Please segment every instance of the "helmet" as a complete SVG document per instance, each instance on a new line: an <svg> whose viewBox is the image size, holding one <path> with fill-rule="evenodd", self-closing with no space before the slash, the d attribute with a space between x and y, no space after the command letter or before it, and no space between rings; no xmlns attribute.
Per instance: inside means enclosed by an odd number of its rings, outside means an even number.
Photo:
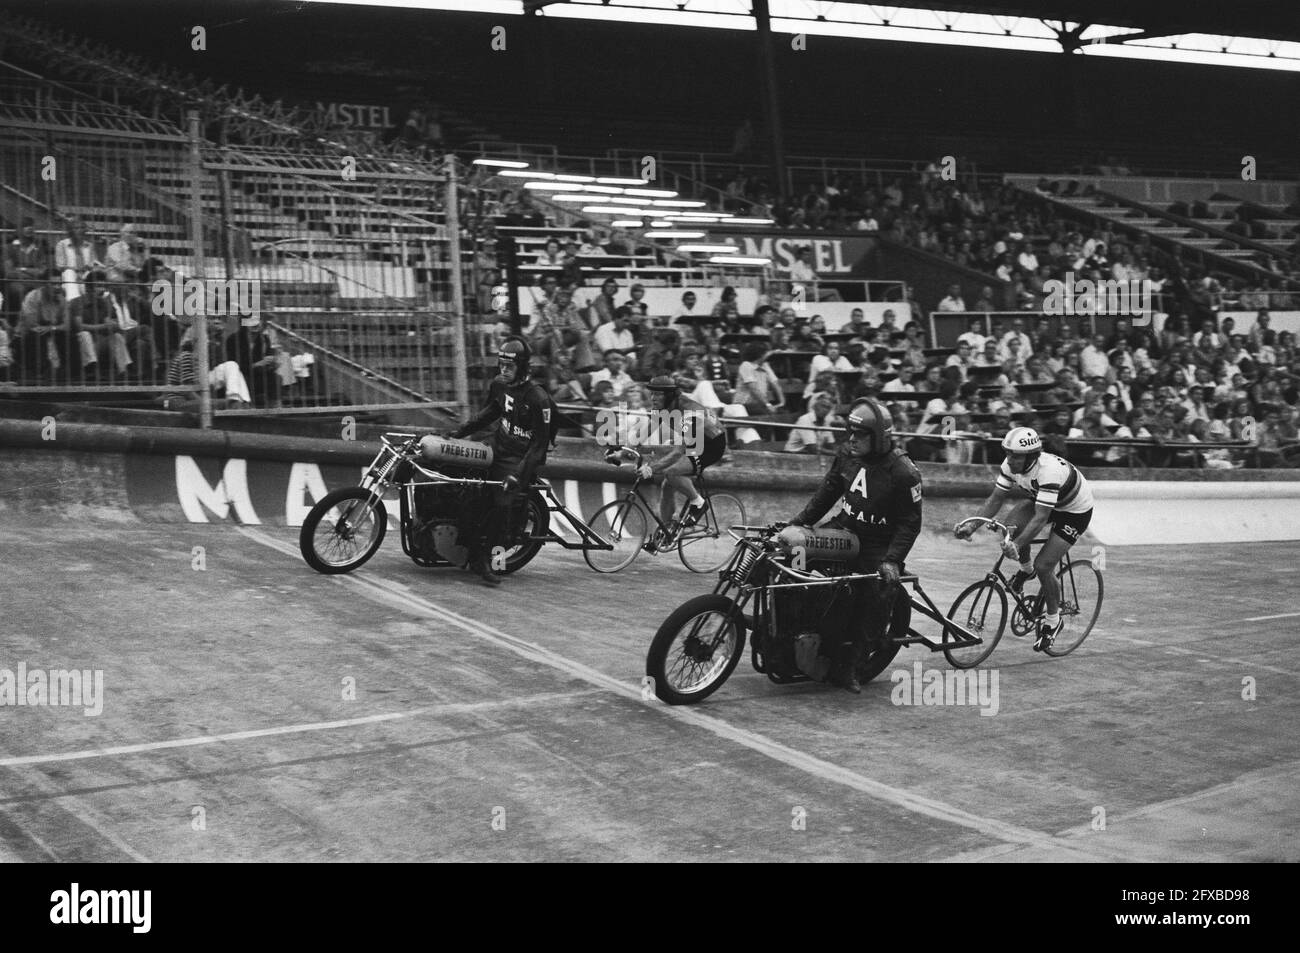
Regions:
<svg viewBox="0 0 1300 953"><path fill-rule="evenodd" d="M888 410L874 400L866 397L854 401L846 420L845 431L850 437L856 433L865 433L871 435L866 456L878 456L886 453L892 448L892 417Z"/></svg>
<svg viewBox="0 0 1300 953"><path fill-rule="evenodd" d="M521 338L512 336L503 342L498 353L498 371L511 383L517 383L528 378L531 355L531 350L527 343Z"/></svg>
<svg viewBox="0 0 1300 953"><path fill-rule="evenodd" d="M1016 427L1009 431L1003 439L1001 445L1005 453L1027 455L1040 453L1042 449L1042 441L1038 433L1030 427Z"/></svg>
<svg viewBox="0 0 1300 953"><path fill-rule="evenodd" d="M665 404L669 404L675 400L680 391L679 382L672 376L665 374L652 378L646 385L650 391L662 393Z"/></svg>

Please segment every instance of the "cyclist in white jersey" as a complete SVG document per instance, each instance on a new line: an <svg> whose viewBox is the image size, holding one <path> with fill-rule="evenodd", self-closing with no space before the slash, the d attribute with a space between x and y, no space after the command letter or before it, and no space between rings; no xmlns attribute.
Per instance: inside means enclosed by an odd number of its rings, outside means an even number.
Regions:
<svg viewBox="0 0 1300 953"><path fill-rule="evenodd" d="M1017 501L1004 522L1017 528L1016 534L1002 544L1005 555L1018 560L1019 570L1011 581L1012 588L1019 592L1027 580L1037 574L1046 603L1046 614L1039 620L1034 649L1040 651L1049 646L1060 629L1060 588L1055 576L1056 566L1089 525L1093 510L1093 497L1088 482L1074 466L1059 456L1043 452L1040 435L1031 428L1013 428L1002 441L1005 456L993 491L978 515L988 519L994 519L1009 498ZM1030 543L1050 524L1051 533L1031 565L1030 560ZM955 532L959 538L969 538L975 527L967 527Z"/></svg>

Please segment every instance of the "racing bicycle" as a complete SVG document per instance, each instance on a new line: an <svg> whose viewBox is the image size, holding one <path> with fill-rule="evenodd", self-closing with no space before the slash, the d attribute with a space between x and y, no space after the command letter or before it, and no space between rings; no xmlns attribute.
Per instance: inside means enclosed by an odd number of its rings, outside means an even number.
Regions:
<svg viewBox="0 0 1300 953"><path fill-rule="evenodd" d="M1009 602L1015 604L1009 616L1012 633L1019 638L1030 634L1045 611L1045 596L1041 591L1031 595L1013 590L1002 568L1006 555L1000 554L992 569L980 580L970 585L958 596L948 614L948 618L958 622L967 630L980 636L980 645L961 644L943 649L948 661L956 668L971 668L986 659L997 645L1007 625ZM1059 564L1055 575L1060 588L1060 615L1063 626L1044 651L1052 657L1062 657L1076 650L1091 631L1100 613L1104 592L1103 575L1089 559L1072 559L1067 552ZM985 525L1006 540L1013 535L1015 528L985 517L971 517L958 522L957 529L973 523ZM1047 541L1033 540L1034 546Z"/></svg>

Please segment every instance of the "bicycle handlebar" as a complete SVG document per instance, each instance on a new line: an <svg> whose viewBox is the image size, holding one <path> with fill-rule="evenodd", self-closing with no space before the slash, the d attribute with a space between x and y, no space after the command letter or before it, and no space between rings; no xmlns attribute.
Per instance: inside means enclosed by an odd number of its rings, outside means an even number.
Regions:
<svg viewBox="0 0 1300 953"><path fill-rule="evenodd" d="M975 523L986 526L990 529L1001 533L1004 540L1012 537L1018 527L1006 525L997 520L984 517L974 516L959 521L954 527L955 534L968 524Z"/></svg>

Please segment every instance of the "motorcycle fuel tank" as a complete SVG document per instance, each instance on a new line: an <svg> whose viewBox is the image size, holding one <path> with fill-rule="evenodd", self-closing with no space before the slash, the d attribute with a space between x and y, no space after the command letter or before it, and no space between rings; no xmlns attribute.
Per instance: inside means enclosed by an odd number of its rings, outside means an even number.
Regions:
<svg viewBox="0 0 1300 953"><path fill-rule="evenodd" d="M814 528L798 526L788 526L780 531L779 538L782 543L793 551L797 547L804 547L806 559L810 561L832 560L839 561L849 561L858 556L860 547L858 538L849 531L828 527Z"/></svg>
<svg viewBox="0 0 1300 953"><path fill-rule="evenodd" d="M427 463L473 467L477 469L486 469L491 465L493 458L492 448L485 444L475 441L443 437L430 434L420 440L421 455Z"/></svg>

